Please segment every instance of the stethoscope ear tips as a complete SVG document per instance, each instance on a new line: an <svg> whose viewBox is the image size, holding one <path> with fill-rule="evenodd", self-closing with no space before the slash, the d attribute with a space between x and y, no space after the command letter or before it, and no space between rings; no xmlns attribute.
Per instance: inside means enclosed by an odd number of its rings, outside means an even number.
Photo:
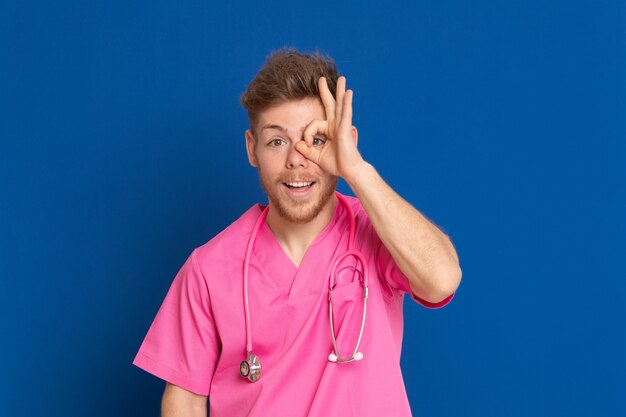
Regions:
<svg viewBox="0 0 626 417"><path fill-rule="evenodd" d="M354 360L362 360L364 356L363 355L361 352L357 352L354 357Z"/></svg>
<svg viewBox="0 0 626 417"><path fill-rule="evenodd" d="M332 353L330 355L329 353L328 360L331 362L337 362L337 358L338 359L336 354Z"/></svg>

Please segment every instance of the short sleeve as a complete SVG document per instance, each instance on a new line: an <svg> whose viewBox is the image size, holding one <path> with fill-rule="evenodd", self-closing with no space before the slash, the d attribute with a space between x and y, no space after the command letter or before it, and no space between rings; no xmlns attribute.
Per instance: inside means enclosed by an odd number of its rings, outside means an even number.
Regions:
<svg viewBox="0 0 626 417"><path fill-rule="evenodd" d="M213 375L219 355L220 345L219 338L211 311L210 295L205 281L200 271L195 250L177 274L137 354L133 363L144 370L175 385L199 395L208 396Z"/></svg>
<svg viewBox="0 0 626 417"><path fill-rule="evenodd" d="M452 294L440 302L432 303L422 299L414 294L413 293L410 288L408 280L399 268L387 249L381 242L377 251L377 258L379 273L393 290L401 291L410 294L413 299L425 307L434 309L443 307L449 303L455 295Z"/></svg>

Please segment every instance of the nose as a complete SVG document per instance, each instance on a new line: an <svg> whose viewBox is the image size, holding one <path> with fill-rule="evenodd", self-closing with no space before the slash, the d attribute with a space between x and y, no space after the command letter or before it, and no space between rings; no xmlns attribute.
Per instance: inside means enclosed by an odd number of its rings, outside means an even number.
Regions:
<svg viewBox="0 0 626 417"><path fill-rule="evenodd" d="M306 168L308 163L308 161L301 153L296 150L295 144L292 144L290 148L286 163L287 168L292 169L299 167Z"/></svg>

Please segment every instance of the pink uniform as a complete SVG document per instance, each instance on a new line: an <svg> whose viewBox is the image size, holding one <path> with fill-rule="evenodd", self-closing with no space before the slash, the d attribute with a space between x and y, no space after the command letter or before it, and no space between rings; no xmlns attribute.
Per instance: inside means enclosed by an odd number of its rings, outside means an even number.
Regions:
<svg viewBox="0 0 626 417"><path fill-rule="evenodd" d="M292 262L265 223L258 232L250 262L249 297L253 350L262 362L261 378L253 384L239 375L239 363L246 358L246 339L243 302L243 262L246 246L256 220L262 212L262 206L254 205L236 221L206 244L194 250L176 277L134 361L135 365L171 383L198 394L210 396L210 416L411 416L400 367L400 358L403 328L403 294L410 291L407 281L376 234L364 210L357 199L348 197L356 218L355 248L363 253L369 268L369 293L365 326L360 350L365 358L351 363L332 363L327 357L333 351L329 322L328 296L329 275L334 259L347 249L349 222L347 209L340 202L330 223L309 247L299 269ZM341 276L332 294L336 335L341 355L348 358L352 353L360 330L363 302L363 289L359 282ZM414 298L429 308L442 307L450 301L451 296L440 303L433 304Z"/></svg>

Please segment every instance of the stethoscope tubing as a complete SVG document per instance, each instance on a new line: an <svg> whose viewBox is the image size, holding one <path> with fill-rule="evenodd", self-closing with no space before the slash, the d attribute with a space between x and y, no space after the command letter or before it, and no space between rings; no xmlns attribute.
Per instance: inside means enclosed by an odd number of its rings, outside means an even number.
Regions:
<svg viewBox="0 0 626 417"><path fill-rule="evenodd" d="M245 323L246 333L246 351L250 354L252 351L252 338L250 314L249 301L248 287L249 267L251 254L256 236L269 211L269 206L267 206L257 220L250 236L246 250L244 259L243 282Z"/></svg>
<svg viewBox="0 0 626 417"><path fill-rule="evenodd" d="M330 325L334 354L329 355L329 360L336 362L350 362L361 359L363 355L358 351L362 338L365 322L368 293L368 280L367 265L361 253L353 249L356 229L354 212L348 200L338 192L334 194L347 210L350 224L348 243L348 250L336 259L331 270L329 282L329 305ZM348 358L340 357L334 330L332 300L332 292L336 283L337 268L341 261L350 256L356 257L363 270L353 269L360 275L359 279L364 288L364 302L362 318L358 339L353 354ZM246 336L246 344L247 358L245 362L251 367L256 367L257 371L248 376L242 372L242 376L246 376L253 382L257 380L260 375L260 363L257 356L252 354L253 349L249 301L249 266L254 244L259 231L269 212L269 204L263 211L257 220L250 235L244 256L243 271L243 285L244 313Z"/></svg>

